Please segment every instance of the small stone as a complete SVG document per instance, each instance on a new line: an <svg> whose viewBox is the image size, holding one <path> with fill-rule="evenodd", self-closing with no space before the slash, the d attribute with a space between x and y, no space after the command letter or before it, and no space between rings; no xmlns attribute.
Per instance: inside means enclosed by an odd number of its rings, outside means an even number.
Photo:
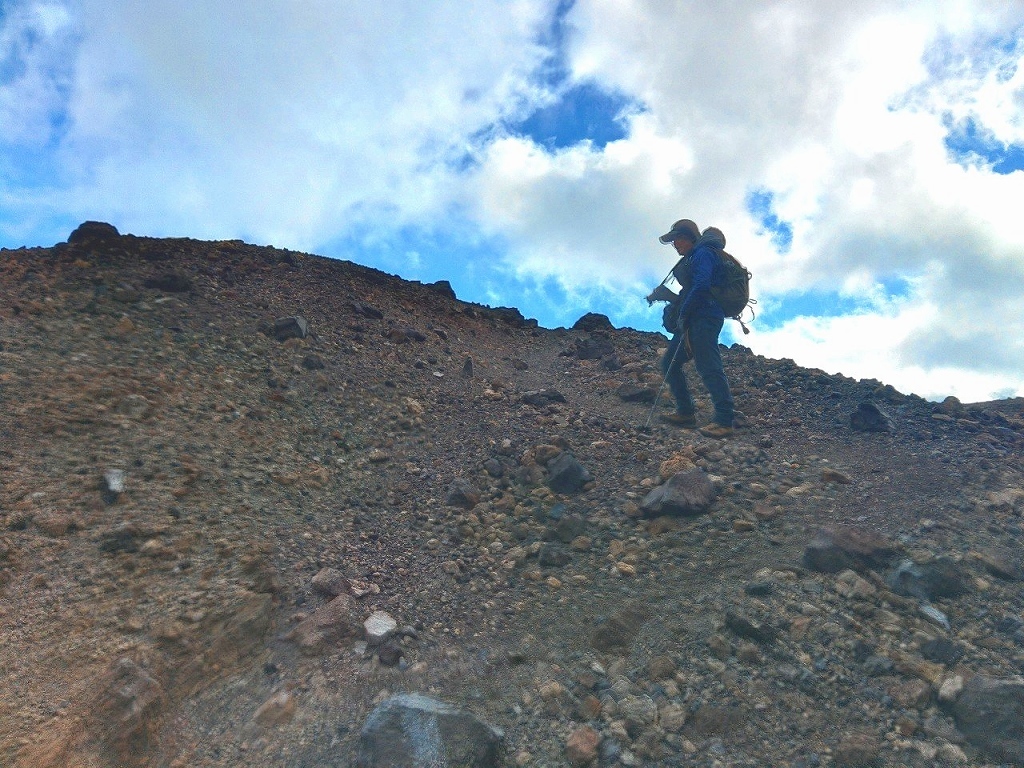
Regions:
<svg viewBox="0 0 1024 768"><path fill-rule="evenodd" d="M938 764L944 766L966 766L970 765L970 760L962 748L954 744L947 743L939 746L936 751L935 759Z"/></svg>
<svg viewBox="0 0 1024 768"><path fill-rule="evenodd" d="M397 643L393 641L387 641L378 650L378 658L383 666L392 667L399 665L403 657L404 652L401 646Z"/></svg>
<svg viewBox="0 0 1024 768"><path fill-rule="evenodd" d="M671 657L662 655L653 658L648 666L648 674L651 679L657 681L668 679L674 676L677 669L677 665Z"/></svg>
<svg viewBox="0 0 1024 768"><path fill-rule="evenodd" d="M601 716L603 707L601 701L594 694L589 694L581 700L578 710L581 719L588 720L594 720Z"/></svg>
<svg viewBox="0 0 1024 768"><path fill-rule="evenodd" d="M624 562L616 562L614 568L619 575L627 577L631 577L636 576L637 572L636 566L630 563Z"/></svg>
<svg viewBox="0 0 1024 768"><path fill-rule="evenodd" d="M131 394L123 398L118 405L117 410L118 413L134 420L141 420L146 418L152 411L152 405L148 399L141 395L135 394Z"/></svg>
<svg viewBox="0 0 1024 768"><path fill-rule="evenodd" d="M259 707L253 718L256 723L263 726L278 726L291 721L296 713L297 705L294 696L288 691L280 691Z"/></svg>
<svg viewBox="0 0 1024 768"><path fill-rule="evenodd" d="M326 365L321 357L315 354L311 354L304 357L302 363L302 367L307 370L325 370Z"/></svg>
<svg viewBox="0 0 1024 768"><path fill-rule="evenodd" d="M540 549L538 555L538 564L544 567L562 567L568 564L572 559L572 555L561 546L557 544L545 544Z"/></svg>
<svg viewBox="0 0 1024 768"><path fill-rule="evenodd" d="M855 734L845 737L836 749L834 755L835 765L841 768L865 768L876 765L880 751L880 746L877 738L868 734Z"/></svg>
<svg viewBox="0 0 1024 768"><path fill-rule="evenodd" d="M304 654L317 655L328 651L342 639L360 636L364 630L354 615L355 603L349 595L340 595L299 623L288 637L295 641Z"/></svg>
<svg viewBox="0 0 1024 768"><path fill-rule="evenodd" d="M643 403L653 403L657 395L656 388L642 386L634 382L625 382L618 387L616 393L624 402Z"/></svg>
<svg viewBox="0 0 1024 768"><path fill-rule="evenodd" d="M1019 580L1021 576L1021 569L1015 557L1007 550L996 548L992 548L979 552L976 556L992 575L1005 580Z"/></svg>
<svg viewBox="0 0 1024 768"><path fill-rule="evenodd" d="M349 588L349 581L341 572L333 568L323 568L314 576L311 582L314 590L322 594L334 597L347 592Z"/></svg>
<svg viewBox="0 0 1024 768"><path fill-rule="evenodd" d="M707 510L713 501L715 494L714 485L704 472L698 468L674 474L665 484L655 488L645 496L640 506L641 510L648 516L655 516L664 514L697 515Z"/></svg>
<svg viewBox="0 0 1024 768"><path fill-rule="evenodd" d="M603 652L621 649L626 649L632 644L643 624L649 619L648 607L639 601L628 604L614 613L607 621L599 625L593 633L591 643L596 650Z"/></svg>
<svg viewBox="0 0 1024 768"><path fill-rule="evenodd" d="M104 472L104 479L107 493L115 498L119 495L124 492L126 481L126 474L123 470L117 469L110 469Z"/></svg>
<svg viewBox="0 0 1024 768"><path fill-rule="evenodd" d="M837 593L846 598L851 599L868 600L877 594L877 588L852 570L843 570L836 578L835 587Z"/></svg>
<svg viewBox="0 0 1024 768"><path fill-rule="evenodd" d="M573 539L570 544L570 548L576 551L582 551L580 552L589 551L592 547L592 541L590 537L584 535L580 535Z"/></svg>
<svg viewBox="0 0 1024 768"><path fill-rule="evenodd" d="M899 706L905 709L920 709L926 706L930 701L933 689L928 683L922 680L911 680L894 685L889 690L889 695Z"/></svg>
<svg viewBox="0 0 1024 768"><path fill-rule="evenodd" d="M1017 765L1024 763L1024 683L1020 678L1004 679L977 675L967 680L952 706L952 712L958 728L971 744L996 760Z"/></svg>
<svg viewBox="0 0 1024 768"><path fill-rule="evenodd" d="M360 732L359 749L355 764L363 768L411 768L428 765L477 766L481 768L496 768L499 764L505 734L470 714L443 702L415 693L387 697L385 692L380 703L368 717Z"/></svg>
<svg viewBox="0 0 1024 768"><path fill-rule="evenodd" d="M938 693L938 697L941 702L947 703L955 701L962 691L964 687L964 680L962 676L958 675L952 675L942 680Z"/></svg>
<svg viewBox="0 0 1024 768"><path fill-rule="evenodd" d="M594 764L598 758L598 751L601 741L600 734L589 726L584 726L575 730L569 737L566 743L566 758L573 767L580 768Z"/></svg>
<svg viewBox="0 0 1024 768"><path fill-rule="evenodd" d="M647 696L640 696L626 695L619 702L619 710L621 717L625 720L628 733L634 738L656 722L658 713L657 707L652 699Z"/></svg>
<svg viewBox="0 0 1024 768"><path fill-rule="evenodd" d="M763 657L758 647L752 643L741 643L737 649L736 654L738 660L747 664L759 664L763 661Z"/></svg>
<svg viewBox="0 0 1024 768"><path fill-rule="evenodd" d="M827 467L822 470L822 480L827 483L848 484L852 484L852 479L847 475L833 468Z"/></svg>
<svg viewBox="0 0 1024 768"><path fill-rule="evenodd" d="M687 718L687 711L686 707L674 702L661 707L659 711L659 723L664 730L670 733L677 733L682 730Z"/></svg>
<svg viewBox="0 0 1024 768"><path fill-rule="evenodd" d="M81 527L77 519L72 515L66 513L50 512L44 512L34 517L32 521L38 529L47 535L56 538L62 537L72 530Z"/></svg>
<svg viewBox="0 0 1024 768"><path fill-rule="evenodd" d="M838 573L846 569L861 570L888 565L897 551L896 546L883 535L873 530L842 525L821 529L807 546L804 555L804 564L811 570L828 573Z"/></svg>
<svg viewBox="0 0 1024 768"><path fill-rule="evenodd" d="M663 483L680 472L689 471L695 468L693 460L694 456L687 453L679 453L662 462L659 468L659 476Z"/></svg>
<svg viewBox="0 0 1024 768"><path fill-rule="evenodd" d="M548 681L539 688L539 694L544 701L551 701L562 697L565 692L565 688L558 681Z"/></svg>
<svg viewBox="0 0 1024 768"><path fill-rule="evenodd" d="M450 506L459 507L467 510L471 510L480 502L480 491L465 479L457 478L449 487L446 499L446 504Z"/></svg>

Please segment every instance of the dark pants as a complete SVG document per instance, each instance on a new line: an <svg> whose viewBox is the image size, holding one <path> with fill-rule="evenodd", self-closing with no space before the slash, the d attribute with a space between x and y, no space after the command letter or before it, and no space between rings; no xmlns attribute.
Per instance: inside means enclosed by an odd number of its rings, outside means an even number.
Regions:
<svg viewBox="0 0 1024 768"><path fill-rule="evenodd" d="M699 317L688 322L689 338L695 367L709 393L715 409L714 422L726 426L732 426L734 415L734 404L724 370L718 344L718 339L724 320ZM676 402L677 411L682 414L694 414L695 407L682 366L691 356L686 353L682 332L672 336L662 360L662 369Z"/></svg>

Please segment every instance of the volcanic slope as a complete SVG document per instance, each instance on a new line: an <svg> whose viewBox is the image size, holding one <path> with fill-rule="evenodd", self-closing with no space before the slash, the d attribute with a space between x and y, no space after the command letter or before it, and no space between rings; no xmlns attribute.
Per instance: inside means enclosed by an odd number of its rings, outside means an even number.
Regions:
<svg viewBox="0 0 1024 768"><path fill-rule="evenodd" d="M722 351L743 426L721 442L648 419L665 339L586 316L572 329L543 330L516 311L460 302L447 285L413 283L346 262L234 241L141 238L83 225L68 242L46 249L0 250L0 762L11 766L351 766L368 713L395 692L419 692L450 703L504 730L503 765L892 766L991 765L1024 760L1012 740L1024 733L1015 678L1024 668L1024 601L1018 557L1024 504L1023 425L1020 403L930 403L874 381L857 381L754 355L739 345ZM649 495L682 473L715 495L682 514L662 514ZM362 623L384 612L398 625L375 645ZM1002 719L979 729L976 713Z"/></svg>

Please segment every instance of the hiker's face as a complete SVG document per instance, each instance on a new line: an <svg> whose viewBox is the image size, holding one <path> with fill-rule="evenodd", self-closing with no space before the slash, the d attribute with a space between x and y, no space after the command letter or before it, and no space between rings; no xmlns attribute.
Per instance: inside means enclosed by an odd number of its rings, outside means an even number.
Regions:
<svg viewBox="0 0 1024 768"><path fill-rule="evenodd" d="M695 244L694 242L686 238L681 238L676 240L672 243L679 256L687 256L692 250Z"/></svg>

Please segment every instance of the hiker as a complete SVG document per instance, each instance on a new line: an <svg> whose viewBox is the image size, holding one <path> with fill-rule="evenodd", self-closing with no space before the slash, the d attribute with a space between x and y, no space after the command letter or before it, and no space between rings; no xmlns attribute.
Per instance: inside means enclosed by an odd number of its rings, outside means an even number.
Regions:
<svg viewBox="0 0 1024 768"><path fill-rule="evenodd" d="M723 439L733 433L734 405L718 346L718 339L724 323L725 314L721 306L711 295L711 286L721 284L723 278L721 261L716 251L725 248L725 238L719 229L709 228L702 233L692 220L682 219L673 224L671 230L659 238L662 244L672 244L681 258L671 271L682 288L677 296L662 284L647 297L648 302L669 300L664 317L665 328L673 334L661 362L666 381L676 401L676 413L661 416L664 421L685 428L697 428L695 405L683 371L683 364L691 358L709 393L715 409L713 420L699 431L706 436Z"/></svg>

